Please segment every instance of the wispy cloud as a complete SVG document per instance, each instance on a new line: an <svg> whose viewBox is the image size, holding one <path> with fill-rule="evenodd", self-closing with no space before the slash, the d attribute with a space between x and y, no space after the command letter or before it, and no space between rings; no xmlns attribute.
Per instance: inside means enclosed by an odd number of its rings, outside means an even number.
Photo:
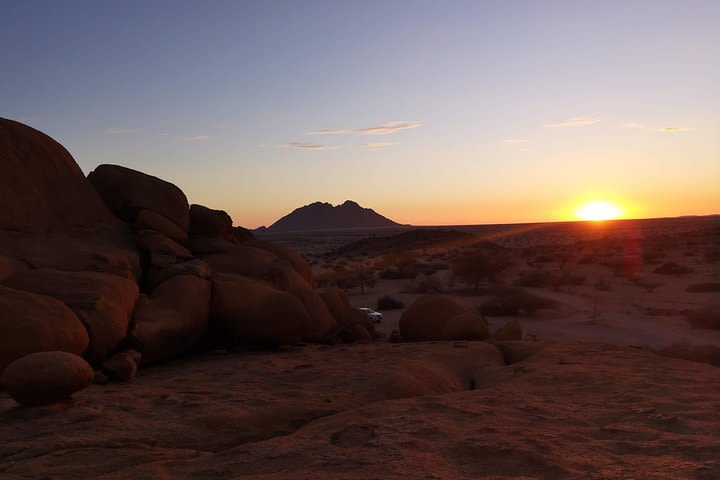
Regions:
<svg viewBox="0 0 720 480"><path fill-rule="evenodd" d="M182 138L186 141L195 142L201 141L205 141L209 140L210 137L207 135L195 135L197 136L184 137Z"/></svg>
<svg viewBox="0 0 720 480"><path fill-rule="evenodd" d="M350 134L354 133L350 130L339 130L327 129L323 129L321 130L317 130L306 132L305 135L344 135Z"/></svg>
<svg viewBox="0 0 720 480"><path fill-rule="evenodd" d="M502 140L502 143L507 144L518 144L527 143L529 139L519 138L508 138Z"/></svg>
<svg viewBox="0 0 720 480"><path fill-rule="evenodd" d="M543 125L547 128L557 128L570 127L591 125L599 122L599 119L591 117L576 117L565 120L553 123Z"/></svg>
<svg viewBox="0 0 720 480"><path fill-rule="evenodd" d="M369 149L376 149L388 147L395 145L395 142L369 142L363 145Z"/></svg>
<svg viewBox="0 0 720 480"><path fill-rule="evenodd" d="M108 128L105 130L105 134L112 135L126 134L133 133L137 132L137 128Z"/></svg>
<svg viewBox="0 0 720 480"><path fill-rule="evenodd" d="M628 123L623 124L623 127L631 129L641 129L646 128L642 125L637 123L630 122Z"/></svg>
<svg viewBox="0 0 720 480"><path fill-rule="evenodd" d="M290 142L281 145L282 147L291 148L297 148L307 150L314 150L318 151L329 150L335 150L341 148L338 146L333 146L318 144L308 144L297 142Z"/></svg>
<svg viewBox="0 0 720 480"><path fill-rule="evenodd" d="M415 121L393 121L374 126L352 130L344 129L323 129L306 132L305 135L388 135L403 130L417 128L421 126L421 122Z"/></svg>
<svg viewBox="0 0 720 480"><path fill-rule="evenodd" d="M398 122L390 122L375 126L356 130L356 133L360 135L385 135L394 133L403 130L417 128L421 126L421 123L416 121L400 121Z"/></svg>
<svg viewBox="0 0 720 480"><path fill-rule="evenodd" d="M663 127L665 128L661 128L657 131L668 133L677 133L690 131L692 130L691 128L683 127Z"/></svg>

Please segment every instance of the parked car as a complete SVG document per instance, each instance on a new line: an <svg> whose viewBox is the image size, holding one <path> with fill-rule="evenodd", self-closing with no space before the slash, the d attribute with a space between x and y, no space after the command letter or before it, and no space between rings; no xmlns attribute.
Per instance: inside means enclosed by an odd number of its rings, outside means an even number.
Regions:
<svg viewBox="0 0 720 480"><path fill-rule="evenodd" d="M381 321L383 317L383 314L372 309L363 307L359 309L364 312L374 323L377 323Z"/></svg>

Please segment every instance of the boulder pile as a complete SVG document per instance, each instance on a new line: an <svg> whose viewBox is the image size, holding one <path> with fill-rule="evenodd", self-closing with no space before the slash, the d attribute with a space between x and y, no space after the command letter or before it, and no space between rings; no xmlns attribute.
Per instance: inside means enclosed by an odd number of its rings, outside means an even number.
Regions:
<svg viewBox="0 0 720 480"><path fill-rule="evenodd" d="M342 290L318 293L310 266L298 255L281 246L255 238L251 231L234 225L227 212L189 203L181 188L156 177L117 165L100 165L86 177L66 149L45 134L20 123L0 118L0 385L21 404L32 405L64 400L96 379L129 380L140 366L171 359L206 345L250 345L276 347L305 341L327 343L373 340L378 336L367 316L351 306Z"/></svg>

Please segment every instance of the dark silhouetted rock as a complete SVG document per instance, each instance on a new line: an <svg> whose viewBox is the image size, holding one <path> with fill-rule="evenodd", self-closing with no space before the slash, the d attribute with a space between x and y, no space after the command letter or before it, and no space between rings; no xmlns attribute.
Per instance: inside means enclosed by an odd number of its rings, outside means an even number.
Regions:
<svg viewBox="0 0 720 480"><path fill-rule="evenodd" d="M302 302L310 318L310 322L304 338L309 341L322 342L327 342L334 338L337 331L337 324L320 297L313 287L287 262L266 249L250 247L247 242L234 247L230 253L206 255L202 256L202 260L209 264L214 271L224 273L238 274L269 282L275 288L291 294Z"/></svg>
<svg viewBox="0 0 720 480"><path fill-rule="evenodd" d="M398 329L393 329L389 337L388 338L388 342L391 343L400 343L402 342L402 338Z"/></svg>
<svg viewBox="0 0 720 480"><path fill-rule="evenodd" d="M280 232L351 228L366 228L396 226L401 225L367 208L363 208L355 202L349 200L335 207L328 203L316 202L296 209L267 228L267 232Z"/></svg>
<svg viewBox="0 0 720 480"><path fill-rule="evenodd" d="M449 318L443 327L442 334L442 338L446 340L483 340L489 338L489 330L487 321L480 313L474 312L468 312Z"/></svg>
<svg viewBox="0 0 720 480"><path fill-rule="evenodd" d="M204 262L198 259L186 260L188 261L171 262L164 265L151 265L146 272L145 284L149 291L154 290L158 285L175 276L184 275L191 275L206 280L210 279L213 273L212 269Z"/></svg>
<svg viewBox="0 0 720 480"><path fill-rule="evenodd" d="M289 293L278 290L267 282L239 275L216 274L213 279L214 285L211 308L211 322L214 328L219 331L226 341L236 344L253 344L273 346L289 345L297 343L309 334L310 318L304 305L294 296Z"/></svg>
<svg viewBox="0 0 720 480"><path fill-rule="evenodd" d="M488 329L486 320L480 315L444 296L432 293L426 294L419 298L403 312L399 322L400 333L404 341L458 340L481 340L488 337Z"/></svg>
<svg viewBox="0 0 720 480"><path fill-rule="evenodd" d="M0 383L12 398L21 405L37 405L48 404L69 399L72 394L85 388L93 382L94 374L92 367L81 357L71 353L60 351L50 351L30 354L14 361L6 368L0 377Z"/></svg>
<svg viewBox="0 0 720 480"><path fill-rule="evenodd" d="M499 341L503 341L522 340L522 329L520 324L515 318L506 322L495 334L495 339Z"/></svg>
<svg viewBox="0 0 720 480"><path fill-rule="evenodd" d="M154 254L165 255L181 259L188 259L192 258L192 254L184 247L168 237L158 232L150 230L139 230L136 235L138 245L142 250Z"/></svg>
<svg viewBox="0 0 720 480"><path fill-rule="evenodd" d="M201 205L194 204L190 206L190 223L189 236L196 236L225 237L229 234L232 234L232 219L224 210L214 210Z"/></svg>
<svg viewBox="0 0 720 480"><path fill-rule="evenodd" d="M92 362L100 361L107 357L122 342L126 335L129 321L139 294L139 290L136 282L117 276L94 272L66 272L57 270L39 269L20 273L5 280L6 285L13 288L56 298L72 309L85 326L91 340L85 356Z"/></svg>
<svg viewBox="0 0 720 480"><path fill-rule="evenodd" d="M113 215L65 148L46 135L30 127L10 120L0 119L0 252L34 267L56 268L66 270L82 270L103 271L135 279L139 272L139 262L130 228Z"/></svg>
<svg viewBox="0 0 720 480"><path fill-rule="evenodd" d="M39 131L15 121L0 118L0 229L38 233L81 226L112 229L117 228L119 223L112 215L67 150L53 139Z"/></svg>
<svg viewBox="0 0 720 480"><path fill-rule="evenodd" d="M141 297L133 315L133 326L129 335L130 344L142 353L143 363L150 363L173 358L193 348L204 336L207 329L211 297L210 281L191 275L179 275L171 278L162 283L147 297Z"/></svg>
<svg viewBox="0 0 720 480"><path fill-rule="evenodd" d="M113 380L128 381L136 376L138 365L134 357L126 352L119 352L112 355L106 360L103 363L102 367L104 372Z"/></svg>
<svg viewBox="0 0 720 480"><path fill-rule="evenodd" d="M187 242L188 236L188 232L169 219L158 213L153 210L142 208L135 219L135 226L141 230L145 229L150 230L154 230L183 245Z"/></svg>
<svg viewBox="0 0 720 480"><path fill-rule="evenodd" d="M51 297L19 291L0 286L0 373L12 361L35 352L59 350L81 355L88 347L88 334L85 328L74 312L60 301Z"/></svg>
<svg viewBox="0 0 720 480"><path fill-rule="evenodd" d="M177 186L153 176L121 166L104 164L99 166L88 175L88 179L96 189L109 208L120 218L133 224L141 210L146 209L152 210L164 216L185 231L189 229L189 207L186 196Z"/></svg>

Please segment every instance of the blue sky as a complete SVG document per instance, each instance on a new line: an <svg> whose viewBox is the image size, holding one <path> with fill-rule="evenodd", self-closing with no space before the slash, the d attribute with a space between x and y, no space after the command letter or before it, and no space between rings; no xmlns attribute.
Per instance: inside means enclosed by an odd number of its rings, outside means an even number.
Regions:
<svg viewBox="0 0 720 480"><path fill-rule="evenodd" d="M445 224L567 219L578 202L599 197L621 203L630 216L655 216L719 212L720 194L720 1L528 2L336 1L181 2L27 1L5 4L0 22L0 115L22 121L50 134L68 148L86 173L100 163L117 163L168 179L183 188L191 202L227 210L239 225L267 225L294 208L317 200L338 203L350 198L404 223Z"/></svg>

